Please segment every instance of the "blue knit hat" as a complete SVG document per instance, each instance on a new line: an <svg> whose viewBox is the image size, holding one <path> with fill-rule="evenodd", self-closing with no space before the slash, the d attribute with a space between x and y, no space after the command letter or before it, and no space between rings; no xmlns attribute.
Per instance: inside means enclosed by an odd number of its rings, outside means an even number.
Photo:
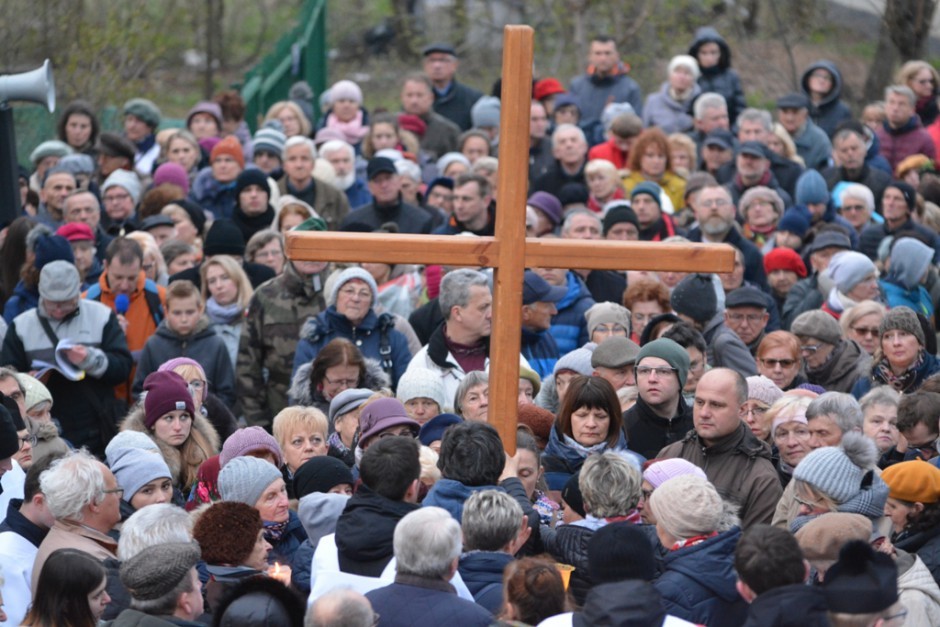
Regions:
<svg viewBox="0 0 940 627"><path fill-rule="evenodd" d="M35 256L34 267L38 270L42 270L44 266L53 261L66 261L70 263L74 263L74 257L71 246L65 238L57 235L40 235L36 240L34 251Z"/></svg>
<svg viewBox="0 0 940 627"><path fill-rule="evenodd" d="M662 209L662 203L661 199L662 189L658 184L648 181L643 181L635 186L632 191L630 197L632 201L635 196L639 194L646 194L652 197L659 207Z"/></svg>
<svg viewBox="0 0 940 627"><path fill-rule="evenodd" d="M813 169L808 169L801 175L797 181L795 191L795 203L804 205L811 203L815 204L826 203L829 198L828 188L824 179L818 171Z"/></svg>
<svg viewBox="0 0 940 627"><path fill-rule="evenodd" d="M461 423L464 420L455 414L449 413L443 413L436 416L421 426L419 433L419 440L423 446L430 446L433 442L441 440L446 429L452 425Z"/></svg>
<svg viewBox="0 0 940 627"><path fill-rule="evenodd" d="M806 234L811 226L810 217L803 207L792 207L786 210L777 225L777 230L793 233L802 239Z"/></svg>

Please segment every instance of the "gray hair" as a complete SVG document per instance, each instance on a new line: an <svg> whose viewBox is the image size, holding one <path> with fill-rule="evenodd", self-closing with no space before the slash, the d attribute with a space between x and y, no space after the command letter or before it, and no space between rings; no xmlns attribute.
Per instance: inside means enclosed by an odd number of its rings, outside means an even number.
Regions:
<svg viewBox="0 0 940 627"><path fill-rule="evenodd" d="M833 146L841 142L850 137L857 137L864 145L868 143L868 139L864 132L852 127L842 128L836 132L832 139Z"/></svg>
<svg viewBox="0 0 940 627"><path fill-rule="evenodd" d="M105 478L102 468L102 464L85 449L79 449L55 461L40 477L40 489L44 496L50 512L58 520L68 519L81 521L83 517L83 509L90 504L98 502L104 498Z"/></svg>
<svg viewBox="0 0 940 627"><path fill-rule="evenodd" d="M319 151L320 155L325 157L328 154L340 151L345 151L351 158L355 159L355 149L348 143L342 140L330 140L321 145Z"/></svg>
<svg viewBox="0 0 940 627"><path fill-rule="evenodd" d="M694 120L701 120L704 116L706 110L713 109L722 109L727 111L727 103L724 97L720 94L713 92L708 92L703 94L695 101L694 108Z"/></svg>
<svg viewBox="0 0 940 627"><path fill-rule="evenodd" d="M893 388L887 385L883 385L874 388L862 397L859 401L860 408L863 414L873 407L879 405L898 407L902 396Z"/></svg>
<svg viewBox="0 0 940 627"><path fill-rule="evenodd" d="M738 125L742 121L759 122L768 133L773 133L773 119L769 111L750 107L748 107L741 112L738 116Z"/></svg>
<svg viewBox="0 0 940 627"><path fill-rule="evenodd" d="M309 608L304 623L304 627L373 627L376 617L369 601L360 593L350 588L338 588L329 591L318 598Z"/></svg>
<svg viewBox="0 0 940 627"><path fill-rule="evenodd" d="M890 85L885 88L885 100L887 101L891 94L897 94L906 97L911 105L914 106L916 102L916 97L912 89L905 85Z"/></svg>
<svg viewBox="0 0 940 627"><path fill-rule="evenodd" d="M571 224L576 216L587 216L593 219L597 222L599 229L602 229L602 222L600 217L598 214L587 209L577 208L579 209L573 209L567 213L563 222L561 232L562 236L566 235L570 230Z"/></svg>
<svg viewBox="0 0 940 627"><path fill-rule="evenodd" d="M188 571L186 575L171 591L156 599L145 600L135 599L131 593L131 608L139 611L145 614L157 616L162 615L169 615L173 613L177 605L178 600L181 594L192 592L196 587L196 582L198 579L198 571L193 567Z"/></svg>
<svg viewBox="0 0 940 627"><path fill-rule="evenodd" d="M460 382L456 391L453 405L455 413L462 416L462 400L469 390L479 385L488 385L488 373L485 371L470 371Z"/></svg>
<svg viewBox="0 0 940 627"><path fill-rule="evenodd" d="M851 394L836 392L826 392L813 400L807 408L806 415L808 421L821 416L831 417L844 434L852 431L861 432L863 424L863 412L858 402Z"/></svg>
<svg viewBox="0 0 940 627"><path fill-rule="evenodd" d="M170 543L188 543L193 541L193 531L194 522L190 515L180 507L169 503L161 503L148 506L135 512L123 523L117 550L117 558L123 562L132 558L145 549L155 546Z"/></svg>
<svg viewBox="0 0 940 627"><path fill-rule="evenodd" d="M466 551L499 551L516 538L519 532L523 510L516 500L504 492L496 490L485 490L473 494L464 504L461 523Z"/></svg>
<svg viewBox="0 0 940 627"><path fill-rule="evenodd" d="M316 160L317 156L318 156L316 147L313 141L310 139L301 135L289 137L285 142L281 157L285 162L287 158L288 149L301 145L308 147L313 160Z"/></svg>
<svg viewBox="0 0 940 627"><path fill-rule="evenodd" d="M471 167L471 172L477 174L492 174L498 171L499 160L495 157L489 156L483 156L478 158L476 162Z"/></svg>
<svg viewBox="0 0 940 627"><path fill-rule="evenodd" d="M875 207L875 201L873 193L870 188L864 185L856 183L850 183L844 187L840 195L840 206L844 204L846 198L850 197L863 201L869 211L873 211Z"/></svg>
<svg viewBox="0 0 940 627"><path fill-rule="evenodd" d="M427 506L410 513L400 520L394 529L393 544L398 573L414 575L427 578L440 578L449 574L452 562L460 556L462 548L461 528L455 519L445 510L439 507Z"/></svg>
<svg viewBox="0 0 940 627"><path fill-rule="evenodd" d="M398 159L394 163L397 173L401 176L406 176L419 183L422 181L421 170L417 164L407 159Z"/></svg>
<svg viewBox="0 0 940 627"><path fill-rule="evenodd" d="M636 467L617 453L609 451L602 454L589 456L582 467L578 483L586 510L592 515L598 518L606 518L627 515L637 504L641 495L642 475Z"/></svg>
<svg viewBox="0 0 940 627"><path fill-rule="evenodd" d="M446 273L441 282L439 292L439 304L445 320L449 318L451 310L454 306L466 307L470 299L470 291L472 287L484 287L489 290L489 283L485 275L481 271L465 268L459 268Z"/></svg>
<svg viewBox="0 0 940 627"><path fill-rule="evenodd" d="M558 126L552 134L552 147L554 148L556 144L556 138L561 132L575 131L582 141L586 143L587 141L584 131L579 127L573 124L567 123Z"/></svg>

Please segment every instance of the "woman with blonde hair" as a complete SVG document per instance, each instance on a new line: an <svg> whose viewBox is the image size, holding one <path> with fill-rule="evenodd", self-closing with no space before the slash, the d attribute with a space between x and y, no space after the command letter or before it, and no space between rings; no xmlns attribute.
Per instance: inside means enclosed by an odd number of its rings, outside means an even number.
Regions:
<svg viewBox="0 0 940 627"><path fill-rule="evenodd" d="M767 138L766 143L767 147L777 154L804 167L805 163L802 157L797 154L796 147L791 136L780 123L774 123L772 132Z"/></svg>
<svg viewBox="0 0 940 627"><path fill-rule="evenodd" d="M202 297L206 305L206 314L211 322L211 326L224 341L234 370L237 356L240 336L248 304L253 294L253 288L241 265L231 257L224 255L216 255L201 265L200 272Z"/></svg>
<svg viewBox="0 0 940 627"><path fill-rule="evenodd" d="M696 146L693 140L685 133L677 132L669 135L667 139L669 145L673 170L682 177L687 179L691 173L695 171L697 166L697 155Z"/></svg>
<svg viewBox="0 0 940 627"><path fill-rule="evenodd" d="M844 336L848 339L853 340L861 346L869 355L873 355L879 346L879 327L887 311L886 307L882 304L872 300L865 300L844 311L839 321Z"/></svg>
<svg viewBox="0 0 940 627"><path fill-rule="evenodd" d="M915 111L924 127L930 126L937 118L940 113L937 103L937 94L940 87L940 73L928 62L921 60L911 60L902 65L895 77L895 84L905 85L913 91L916 99L915 106Z"/></svg>
<svg viewBox="0 0 940 627"><path fill-rule="evenodd" d="M264 119L264 123L274 120L278 120L282 125L284 134L288 138L299 135L306 137L310 137L312 130L312 126L311 122L303 112L299 105L291 101L279 101L271 106L268 110Z"/></svg>
<svg viewBox="0 0 940 627"><path fill-rule="evenodd" d="M166 286L169 281L169 276L165 262L155 239L150 233L143 231L135 231L126 235L127 238L136 241L141 247L144 253L143 268L147 278L152 280L159 285Z"/></svg>
<svg viewBox="0 0 940 627"><path fill-rule="evenodd" d="M293 476L305 462L314 457L327 455L328 451L327 437L328 433L328 424L326 415L316 407L291 406L282 410L274 418L272 428L273 435L281 449L284 464L281 469L287 488L289 498L296 498L293 486Z"/></svg>
<svg viewBox="0 0 940 627"><path fill-rule="evenodd" d="M617 169L611 162L604 159L593 159L586 164L584 174L589 191L588 209L600 214L609 201L625 199L624 189L620 183Z"/></svg>

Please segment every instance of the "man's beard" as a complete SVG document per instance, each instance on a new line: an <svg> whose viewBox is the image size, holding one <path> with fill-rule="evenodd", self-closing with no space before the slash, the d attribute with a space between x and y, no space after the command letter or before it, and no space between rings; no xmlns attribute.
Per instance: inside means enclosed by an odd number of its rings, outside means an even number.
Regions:
<svg viewBox="0 0 940 627"><path fill-rule="evenodd" d="M342 176L336 175L336 186L342 191L346 191L355 183L356 179L355 170L351 170L350 172Z"/></svg>
<svg viewBox="0 0 940 627"><path fill-rule="evenodd" d="M710 217L700 225L701 230L706 234L710 236L722 236L728 233L733 226L731 222L718 217Z"/></svg>

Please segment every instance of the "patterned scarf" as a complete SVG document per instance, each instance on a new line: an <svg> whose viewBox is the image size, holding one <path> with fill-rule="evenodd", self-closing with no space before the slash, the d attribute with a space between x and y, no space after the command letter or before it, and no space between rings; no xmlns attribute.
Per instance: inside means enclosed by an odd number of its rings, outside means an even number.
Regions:
<svg viewBox="0 0 940 627"><path fill-rule="evenodd" d="M339 453L344 455L351 449L343 443L339 433L335 432L329 436L327 440L327 444L335 449Z"/></svg>
<svg viewBox="0 0 940 627"><path fill-rule="evenodd" d="M882 358L875 367L875 376L891 387L900 392L906 392L907 388L916 383L917 373L924 360L924 351L920 351L916 360L902 375L895 375L886 358Z"/></svg>
<svg viewBox="0 0 940 627"><path fill-rule="evenodd" d="M275 522L263 521L263 535L266 540L273 545L278 542L283 535L289 522L289 518L282 522Z"/></svg>

